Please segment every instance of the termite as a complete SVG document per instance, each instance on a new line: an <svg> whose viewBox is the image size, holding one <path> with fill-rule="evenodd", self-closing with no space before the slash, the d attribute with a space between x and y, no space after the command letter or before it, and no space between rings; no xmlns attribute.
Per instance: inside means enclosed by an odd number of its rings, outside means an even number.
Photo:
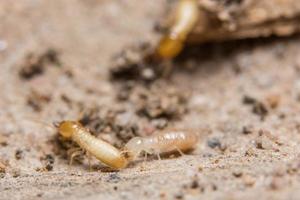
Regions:
<svg viewBox="0 0 300 200"><path fill-rule="evenodd" d="M182 156L185 151L193 149L196 145L198 141L198 136L195 131L185 130L165 130L151 136L143 137L135 137L128 141L124 148L124 152L126 152L129 160L135 160L139 156L142 151L146 152L146 154L156 154L160 160L160 154L165 153L173 152L174 151L178 151Z"/></svg>
<svg viewBox="0 0 300 200"><path fill-rule="evenodd" d="M184 44L189 33L191 32L195 25L198 20L199 14L199 10L197 2L197 0L180 0L175 11L175 18L174 23L167 35L162 38L159 44L157 49L157 53L160 57L170 59L168 58L172 58L176 56L180 53L183 48Z"/></svg>
<svg viewBox="0 0 300 200"><path fill-rule="evenodd" d="M74 121L63 121L56 125L59 133L66 139L71 139L78 144L81 148L85 150L89 153L94 156L100 161L106 165L114 169L119 169L123 168L127 166L127 160L122 152L112 145L94 136L85 128L78 122Z"/></svg>

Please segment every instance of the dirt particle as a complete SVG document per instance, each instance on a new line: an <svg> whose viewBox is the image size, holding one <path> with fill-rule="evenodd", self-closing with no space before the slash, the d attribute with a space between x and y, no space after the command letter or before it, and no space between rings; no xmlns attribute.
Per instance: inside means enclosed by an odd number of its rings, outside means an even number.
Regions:
<svg viewBox="0 0 300 200"><path fill-rule="evenodd" d="M6 171L6 167L7 165L3 162L0 160L0 173L5 173Z"/></svg>
<svg viewBox="0 0 300 200"><path fill-rule="evenodd" d="M83 115L83 116L79 121L92 132L92 134L97 136L97 135L101 134L103 137L106 133L114 139L114 145L118 146L119 147L123 145L133 137L138 136L139 134L139 127L134 123L125 123L121 124L116 118L121 114L116 110L109 110L108 109L106 113L101 113L101 109L99 108L94 108L96 109L91 109L86 111Z"/></svg>
<svg viewBox="0 0 300 200"><path fill-rule="evenodd" d="M211 138L207 140L207 144L210 148L214 148L212 149L219 147L217 148L221 148L221 145L222 147L220 140L217 138Z"/></svg>
<svg viewBox="0 0 300 200"><path fill-rule="evenodd" d="M199 184L197 180L193 180L190 186L191 189L195 189L199 187Z"/></svg>
<svg viewBox="0 0 300 200"><path fill-rule="evenodd" d="M51 101L51 97L46 95L39 94L39 93L33 90L32 90L30 94L27 99L27 105L31 107L34 111L39 112L42 110L43 106L44 106Z"/></svg>
<svg viewBox="0 0 300 200"><path fill-rule="evenodd" d="M251 105L255 103L256 103L256 99L250 96L246 95L243 97L243 103L247 105Z"/></svg>
<svg viewBox="0 0 300 200"><path fill-rule="evenodd" d="M58 56L58 52L56 50L52 49L49 49L43 53L39 55L34 54L32 53L28 54L19 72L19 76L23 79L27 80L35 77L36 76L43 74L47 65L52 64L50 65L60 66L60 60Z"/></svg>
<svg viewBox="0 0 300 200"><path fill-rule="evenodd" d="M175 199L179 199L179 200L184 198L184 195L181 193L179 193L174 196Z"/></svg>
<svg viewBox="0 0 300 200"><path fill-rule="evenodd" d="M265 104L261 102L258 102L254 104L253 107L253 113L254 113L260 116L262 120L264 120L268 113L269 112Z"/></svg>
<svg viewBox="0 0 300 200"><path fill-rule="evenodd" d="M43 168L38 170L39 171L52 171L53 169L53 165L55 160L53 155L51 154L46 154L46 155L40 158L40 159L44 164L43 163L44 167Z"/></svg>
<svg viewBox="0 0 300 200"><path fill-rule="evenodd" d="M21 175L21 171L19 169L13 168L15 169L12 169L11 173L13 178L16 178L20 176Z"/></svg>
<svg viewBox="0 0 300 200"><path fill-rule="evenodd" d="M188 100L189 95L181 91L174 87L163 82L158 82L155 84L151 85L149 89L148 88L138 87L132 94L131 98L131 102L135 107L138 114L146 117L150 119L155 119L159 118L172 119L180 118L184 114L188 112L187 106Z"/></svg>
<svg viewBox="0 0 300 200"><path fill-rule="evenodd" d="M243 134L247 135L253 133L255 130L253 125L245 125L247 126L243 126L242 131Z"/></svg>
<svg viewBox="0 0 300 200"><path fill-rule="evenodd" d="M211 186L213 191L217 191L218 189L217 185L216 184L212 184L212 186Z"/></svg>
<svg viewBox="0 0 300 200"><path fill-rule="evenodd" d="M242 177L243 173L240 171L236 171L232 172L232 175L237 178L238 178Z"/></svg>
<svg viewBox="0 0 300 200"><path fill-rule="evenodd" d="M252 148L250 148L245 151L245 156L251 156L249 157L254 156L258 155L256 154L254 149Z"/></svg>
<svg viewBox="0 0 300 200"><path fill-rule="evenodd" d="M287 173L293 175L291 174L295 174L299 171L300 167L300 163L299 159L295 159L297 160L293 160L292 162L288 163L286 171Z"/></svg>
<svg viewBox="0 0 300 200"><path fill-rule="evenodd" d="M166 127L168 125L168 121L167 120L162 118L163 119L155 119L151 121L151 123L154 127L158 129L162 129Z"/></svg>
<svg viewBox="0 0 300 200"><path fill-rule="evenodd" d="M273 95L268 95L266 98L266 103L268 104L271 109L273 109L277 108L280 102L280 96L275 94L271 94Z"/></svg>
<svg viewBox="0 0 300 200"><path fill-rule="evenodd" d="M271 132L268 131L263 129L260 129L258 133L258 135L255 140L256 148L266 150L277 150L276 145L282 145L282 144L278 139L278 138L272 135Z"/></svg>
<svg viewBox="0 0 300 200"><path fill-rule="evenodd" d="M161 72L160 67L156 67L159 63L153 64L157 61L151 56L153 50L149 43L145 42L141 42L141 43L131 46L125 49L113 57L112 67L110 71L110 75L112 80L137 80L150 83L160 77Z"/></svg>
<svg viewBox="0 0 300 200"><path fill-rule="evenodd" d="M264 102L260 101L253 97L246 95L243 98L243 103L247 105L251 105L252 107L252 112L257 115L260 116L261 120L264 120L267 115L269 114L269 110L267 106Z"/></svg>
<svg viewBox="0 0 300 200"><path fill-rule="evenodd" d="M242 177L243 182L246 187L251 187L255 184L256 180L254 177L247 174L244 174Z"/></svg>
<svg viewBox="0 0 300 200"><path fill-rule="evenodd" d="M3 146L7 146L8 145L8 141L7 143L8 139L8 136L6 136L2 134L0 134L0 145Z"/></svg>
<svg viewBox="0 0 300 200"><path fill-rule="evenodd" d="M19 149L17 149L15 153L15 157L17 160L21 160L19 159L23 158L23 151Z"/></svg>
<svg viewBox="0 0 300 200"><path fill-rule="evenodd" d="M106 181L112 183L119 183L117 182L121 181L121 177L116 173L113 173L109 174L109 175Z"/></svg>
<svg viewBox="0 0 300 200"><path fill-rule="evenodd" d="M165 192L161 192L159 196L161 197L159 198L165 198L166 197L166 193Z"/></svg>
<svg viewBox="0 0 300 200"><path fill-rule="evenodd" d="M35 196L40 197L44 196L43 195L43 193L39 193Z"/></svg>
<svg viewBox="0 0 300 200"><path fill-rule="evenodd" d="M284 188L286 185L287 184L283 177L273 176L270 182L269 187L272 190L278 190Z"/></svg>

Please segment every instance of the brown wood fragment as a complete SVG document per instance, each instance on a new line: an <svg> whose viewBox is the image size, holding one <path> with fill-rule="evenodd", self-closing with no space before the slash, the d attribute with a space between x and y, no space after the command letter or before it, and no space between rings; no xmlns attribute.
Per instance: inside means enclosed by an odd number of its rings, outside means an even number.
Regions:
<svg viewBox="0 0 300 200"><path fill-rule="evenodd" d="M197 25L189 37L189 42L196 42L217 41L248 38L267 37L272 35L281 36L287 36L300 31L300 4L299 0L199 0L199 8L201 11L201 17L200 17Z"/></svg>

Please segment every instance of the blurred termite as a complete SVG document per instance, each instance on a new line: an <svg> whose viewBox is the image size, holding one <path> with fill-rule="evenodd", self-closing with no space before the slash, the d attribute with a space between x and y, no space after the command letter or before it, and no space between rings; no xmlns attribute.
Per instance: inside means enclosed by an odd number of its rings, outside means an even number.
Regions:
<svg viewBox="0 0 300 200"><path fill-rule="evenodd" d="M120 150L108 143L94 136L85 128L78 122L72 121L64 121L59 123L58 123L57 127L58 131L63 137L67 139L71 139L78 144L81 148L85 150L89 153L94 156L100 161L106 165L114 169L119 169L123 168L127 166L127 160Z"/></svg>
<svg viewBox="0 0 300 200"><path fill-rule="evenodd" d="M199 10L197 0L180 0L175 11L175 18L174 23L171 27L170 30L161 40L156 51L159 56L163 58L169 59L174 57L178 55L180 53L184 46L184 44L188 35L192 30L197 22L199 17Z"/></svg>
<svg viewBox="0 0 300 200"><path fill-rule="evenodd" d="M146 153L145 156L148 154L156 154L160 160L160 154L172 152L177 151L182 155L184 155L183 152L194 149L198 141L198 136L195 131L187 130L165 130L151 136L145 137L135 137L128 141L124 148L124 152L127 156L129 161L136 160L140 153L144 151Z"/></svg>

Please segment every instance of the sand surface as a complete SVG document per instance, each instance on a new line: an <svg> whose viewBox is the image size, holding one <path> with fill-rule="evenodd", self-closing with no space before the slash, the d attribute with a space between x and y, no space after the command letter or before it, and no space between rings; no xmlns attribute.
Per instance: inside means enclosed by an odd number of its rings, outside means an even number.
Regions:
<svg viewBox="0 0 300 200"><path fill-rule="evenodd" d="M120 88L126 81L113 81L108 77L113 55L140 41L155 41L158 36L153 27L163 14L165 1L138 1L59 0L45 1L23 0L11 2L2 2L0 9L0 155L0 199L179 199L298 199L300 194L300 159L299 154L300 132L300 36L232 42L191 47L174 63L169 79L154 81L158 86L135 82L129 97L119 99ZM60 147L54 140L57 132L44 124L69 119L77 121L85 110L96 108L106 121L108 109L117 115L119 126L128 134L127 124L136 125L138 132L132 132L136 135L145 135L147 131L166 126L197 130L201 138L195 150L183 156L165 156L161 161L151 156L144 164L142 159L117 172L110 172L95 161L91 171L85 159L70 166L66 157L61 154ZM138 107L136 96L140 88L152 97L148 90L154 90L153 94L160 94L162 99L166 98L171 110L158 111L152 108L151 100ZM114 124L104 126L109 127L102 136L116 145L122 146L131 136L124 137L123 132L113 136ZM179 108L177 97L185 94ZM37 63L37 68L31 67Z"/></svg>

